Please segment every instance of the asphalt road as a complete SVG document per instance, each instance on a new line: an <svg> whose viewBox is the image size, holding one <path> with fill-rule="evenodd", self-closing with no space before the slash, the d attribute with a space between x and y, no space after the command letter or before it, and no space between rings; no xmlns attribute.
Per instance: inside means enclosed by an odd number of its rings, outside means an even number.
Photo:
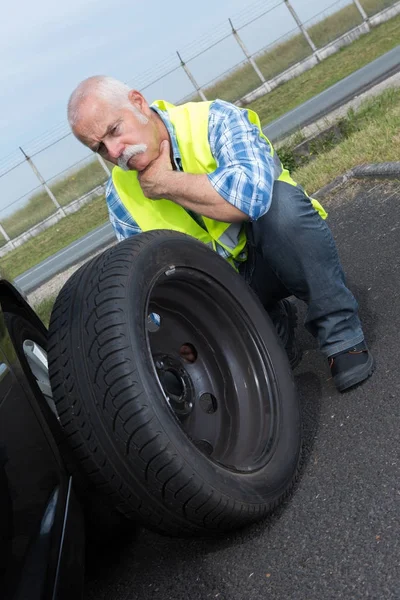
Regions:
<svg viewBox="0 0 400 600"><path fill-rule="evenodd" d="M276 141L315 121L349 101L356 96L364 92L400 70L400 45L340 81L318 95L305 102L268 125L263 131L271 141Z"/></svg>
<svg viewBox="0 0 400 600"><path fill-rule="evenodd" d="M203 600L217 598L223 600L398 600L400 596L400 377L399 362L400 298L400 182L356 183L352 181L323 202L329 207L329 219L348 278L348 284L358 298L366 335L377 362L376 374L360 387L343 395L335 392L326 363L315 347L314 341L301 326L298 336L306 354L296 373L304 420L304 460L300 480L291 498L269 520L218 541L169 539L144 531L117 552L111 548L90 550L85 600Z"/></svg>
<svg viewBox="0 0 400 600"><path fill-rule="evenodd" d="M63 271L74 264L84 259L92 253L115 240L115 235L110 223L106 223L92 231L82 238L75 241L29 270L14 279L15 281L22 290L26 293L30 293L58 273Z"/></svg>
<svg viewBox="0 0 400 600"><path fill-rule="evenodd" d="M400 45L347 77L330 88L284 115L263 129L268 138L274 141L320 118L364 91L388 77L400 69ZM93 252L115 239L111 225L107 224L74 242L59 252L45 260L16 278L16 282L25 292L29 293L57 274L75 263L80 261Z"/></svg>

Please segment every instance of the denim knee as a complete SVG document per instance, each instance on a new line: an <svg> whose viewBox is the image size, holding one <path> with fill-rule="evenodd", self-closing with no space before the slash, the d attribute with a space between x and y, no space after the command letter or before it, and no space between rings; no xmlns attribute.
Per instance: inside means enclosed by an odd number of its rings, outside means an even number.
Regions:
<svg viewBox="0 0 400 600"><path fill-rule="evenodd" d="M294 295L307 303L308 309L306 325L319 340L321 349L327 354L332 348L348 344L352 345L353 340L363 335L357 313L357 302L346 285L344 274L332 234L327 224L320 216L302 189L283 182L276 182L270 209L266 214L253 224L254 240L258 249L279 280Z"/></svg>

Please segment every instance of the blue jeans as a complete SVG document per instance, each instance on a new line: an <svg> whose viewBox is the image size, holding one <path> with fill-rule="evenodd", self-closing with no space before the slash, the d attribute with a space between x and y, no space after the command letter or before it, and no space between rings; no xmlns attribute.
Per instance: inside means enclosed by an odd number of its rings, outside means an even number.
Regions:
<svg viewBox="0 0 400 600"><path fill-rule="evenodd" d="M302 300L308 305L305 326L318 341L323 355L328 356L349 348L363 341L364 337L358 314L358 303L346 285L344 273L339 258L336 246L328 226L313 207L310 200L300 188L279 181L274 184L273 198L270 209L265 215L248 225L249 258L240 270L268 311L280 299L293 295Z"/></svg>

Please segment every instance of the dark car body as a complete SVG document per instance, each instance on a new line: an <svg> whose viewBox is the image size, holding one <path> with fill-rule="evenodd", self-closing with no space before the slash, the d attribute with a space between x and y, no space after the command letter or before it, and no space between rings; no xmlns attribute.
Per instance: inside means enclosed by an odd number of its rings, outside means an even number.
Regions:
<svg viewBox="0 0 400 600"><path fill-rule="evenodd" d="M18 600L77 599L82 597L84 558L84 532L82 510L72 491L72 480L59 451L58 442L62 433L58 420L36 383L34 378L24 362L7 322L7 315L15 314L24 319L42 335L46 335L45 327L17 289L5 279L0 279L0 517L0 600Z"/></svg>

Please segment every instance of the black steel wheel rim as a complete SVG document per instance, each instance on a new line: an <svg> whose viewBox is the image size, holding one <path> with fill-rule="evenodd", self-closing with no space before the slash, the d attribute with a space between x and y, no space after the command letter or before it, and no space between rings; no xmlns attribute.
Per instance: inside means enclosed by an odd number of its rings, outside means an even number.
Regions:
<svg viewBox="0 0 400 600"><path fill-rule="evenodd" d="M202 272L185 267L175 267L159 276L151 286L144 318L147 326L147 347L157 380L166 402L185 433L195 446L212 461L229 470L248 473L264 467L270 459L276 446L279 415L278 395L274 373L267 348L243 306L214 278Z"/></svg>

